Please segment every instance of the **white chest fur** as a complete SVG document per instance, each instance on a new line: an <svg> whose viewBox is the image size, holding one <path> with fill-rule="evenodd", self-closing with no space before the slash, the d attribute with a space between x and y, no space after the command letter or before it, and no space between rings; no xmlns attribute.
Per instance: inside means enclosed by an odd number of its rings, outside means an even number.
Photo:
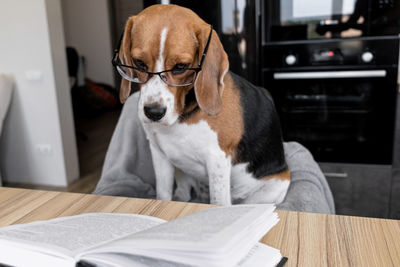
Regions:
<svg viewBox="0 0 400 267"><path fill-rule="evenodd" d="M155 125L145 125L145 129L150 142L160 150L168 159L173 165L181 170L185 173L195 178L208 181L208 172L207 167L208 161L218 159L225 162L227 159L225 152L220 149L218 142L218 136L209 126L205 121L201 121L196 124L192 124L192 125L177 123L171 126Z"/></svg>

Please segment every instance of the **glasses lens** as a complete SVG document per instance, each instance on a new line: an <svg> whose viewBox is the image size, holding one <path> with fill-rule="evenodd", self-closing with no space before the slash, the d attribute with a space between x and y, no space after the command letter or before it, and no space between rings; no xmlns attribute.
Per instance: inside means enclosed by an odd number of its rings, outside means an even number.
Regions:
<svg viewBox="0 0 400 267"><path fill-rule="evenodd" d="M172 71L166 72L161 75L164 75L163 81L169 85L174 86L184 86L192 84L195 81L197 72L193 70L186 70L180 73L175 73Z"/></svg>
<svg viewBox="0 0 400 267"><path fill-rule="evenodd" d="M130 68L123 66L119 65L116 67L118 72L123 78L132 82L139 83L143 83L147 82L149 73L143 72L142 72L138 70Z"/></svg>

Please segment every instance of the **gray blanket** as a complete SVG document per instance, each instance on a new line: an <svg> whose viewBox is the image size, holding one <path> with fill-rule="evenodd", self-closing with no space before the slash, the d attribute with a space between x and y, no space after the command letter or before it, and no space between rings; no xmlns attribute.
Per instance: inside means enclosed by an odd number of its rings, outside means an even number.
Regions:
<svg viewBox="0 0 400 267"><path fill-rule="evenodd" d="M134 93L126 102L111 141L106 157L101 178L94 192L95 194L119 196L147 198L155 198L155 177L149 145L139 120L137 112L138 93ZM310 212L325 213L331 214L335 213L333 198L326 180L318 165L308 150L298 143L294 142L286 142L284 146L286 160L291 174L291 183L285 199L277 208L286 210ZM251 197L258 203L262 203L263 195L263 191L258 191ZM208 200L200 199L193 199L194 202L205 202Z"/></svg>

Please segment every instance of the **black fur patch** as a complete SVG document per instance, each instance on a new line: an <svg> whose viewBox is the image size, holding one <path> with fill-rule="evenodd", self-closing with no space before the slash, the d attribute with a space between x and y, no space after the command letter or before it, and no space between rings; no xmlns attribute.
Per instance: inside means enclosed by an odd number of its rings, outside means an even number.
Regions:
<svg viewBox="0 0 400 267"><path fill-rule="evenodd" d="M193 88L189 90L185 97L185 105L182 113L179 118L179 122L183 122L189 118L190 118L190 116L196 113L199 109L196 98L194 88Z"/></svg>
<svg viewBox="0 0 400 267"><path fill-rule="evenodd" d="M239 92L241 104L243 109L244 133L237 149L237 158L236 163L249 163L247 170L253 174L257 178L261 178L266 176L284 171L287 167L284 156L283 141L279 119L272 99L267 90L263 88L257 87L241 77L230 72L236 87Z"/></svg>

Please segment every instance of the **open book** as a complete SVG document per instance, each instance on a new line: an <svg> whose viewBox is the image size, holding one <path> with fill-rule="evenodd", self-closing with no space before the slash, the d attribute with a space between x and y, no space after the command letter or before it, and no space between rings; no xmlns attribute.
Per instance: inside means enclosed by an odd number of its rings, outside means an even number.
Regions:
<svg viewBox="0 0 400 267"><path fill-rule="evenodd" d="M0 263L13 266L194 266L276 266L283 258L278 250L258 242L279 220L277 215L274 211L275 205L261 204L259 205L239 205L227 207L210 208L169 222L155 217L131 214L91 213L5 227L0 228Z"/></svg>

